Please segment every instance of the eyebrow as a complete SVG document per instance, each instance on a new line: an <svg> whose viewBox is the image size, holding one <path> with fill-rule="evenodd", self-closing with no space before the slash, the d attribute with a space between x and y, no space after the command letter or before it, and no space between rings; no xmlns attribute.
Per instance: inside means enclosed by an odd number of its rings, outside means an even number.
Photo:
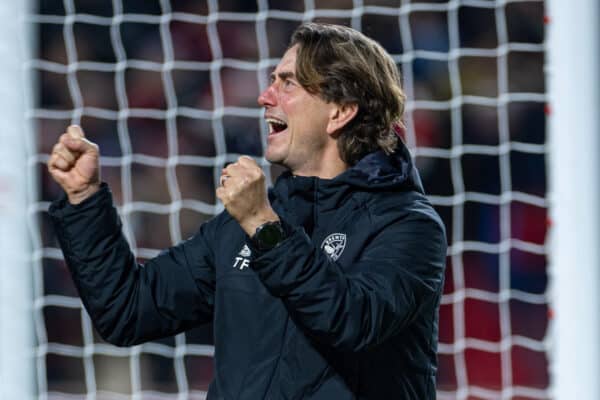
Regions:
<svg viewBox="0 0 600 400"><path fill-rule="evenodd" d="M285 72L280 72L276 74L273 71L270 75L270 82L274 82L277 75L281 80L289 79L287 78L292 78L296 75L293 72L289 71L283 71Z"/></svg>

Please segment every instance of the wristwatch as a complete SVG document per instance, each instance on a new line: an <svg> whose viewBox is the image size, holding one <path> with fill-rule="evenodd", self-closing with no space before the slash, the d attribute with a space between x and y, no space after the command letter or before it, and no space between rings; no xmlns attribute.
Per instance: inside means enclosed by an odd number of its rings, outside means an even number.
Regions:
<svg viewBox="0 0 600 400"><path fill-rule="evenodd" d="M273 249L287 237L287 236L280 221L271 221L263 224L258 227L251 239L253 246L257 248L260 251L267 251Z"/></svg>

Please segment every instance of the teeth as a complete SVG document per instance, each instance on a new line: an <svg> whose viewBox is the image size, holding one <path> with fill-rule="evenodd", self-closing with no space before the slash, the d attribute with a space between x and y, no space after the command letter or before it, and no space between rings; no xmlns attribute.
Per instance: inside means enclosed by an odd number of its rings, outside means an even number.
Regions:
<svg viewBox="0 0 600 400"><path fill-rule="evenodd" d="M265 118L265 119L269 126L269 133L278 132L279 132L287 128L287 123L281 120L275 118L269 117L267 118Z"/></svg>
<svg viewBox="0 0 600 400"><path fill-rule="evenodd" d="M270 124L287 125L286 123L281 120L273 118L266 118L266 122Z"/></svg>

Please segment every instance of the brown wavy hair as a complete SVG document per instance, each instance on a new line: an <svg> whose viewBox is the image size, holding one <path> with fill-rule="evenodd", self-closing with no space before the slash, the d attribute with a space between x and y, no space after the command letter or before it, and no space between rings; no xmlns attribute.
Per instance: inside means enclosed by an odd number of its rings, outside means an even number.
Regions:
<svg viewBox="0 0 600 400"><path fill-rule="evenodd" d="M296 79L309 93L317 95L325 101L343 105L358 104L358 111L354 118L342 128L337 141L339 153L343 161L350 165L354 165L367 154L380 149L390 154L397 148L399 138L396 132L403 127L402 120L405 104L405 95L401 87L399 72L392 58L378 43L355 30L344 26L315 23L306 23L297 28L291 38L290 47L298 45L296 68Z"/></svg>

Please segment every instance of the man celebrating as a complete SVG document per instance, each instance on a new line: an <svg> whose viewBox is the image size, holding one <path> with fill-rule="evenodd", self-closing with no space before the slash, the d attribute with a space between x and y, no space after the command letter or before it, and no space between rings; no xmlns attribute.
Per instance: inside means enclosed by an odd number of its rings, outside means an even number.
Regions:
<svg viewBox="0 0 600 400"><path fill-rule="evenodd" d="M108 341L121 347L172 335L205 322L214 322L215 374L207 399L312 399L316 400L375 399L435 399L435 387L438 310L442 291L446 250L445 232L442 223L424 195L420 179L407 150L396 134L404 110L404 97L395 63L379 44L347 27L311 23L300 26L293 35L290 46L272 75L270 85L258 98L269 127L265 159L288 168L268 193L262 169L250 158L244 156L224 169L217 195L227 210L201 226L194 236L142 265L137 265L126 241L108 187L99 180L99 147L85 139L80 127L72 126L59 140L48 163L49 171L67 194L49 209L67 262L84 303L98 331Z"/></svg>

